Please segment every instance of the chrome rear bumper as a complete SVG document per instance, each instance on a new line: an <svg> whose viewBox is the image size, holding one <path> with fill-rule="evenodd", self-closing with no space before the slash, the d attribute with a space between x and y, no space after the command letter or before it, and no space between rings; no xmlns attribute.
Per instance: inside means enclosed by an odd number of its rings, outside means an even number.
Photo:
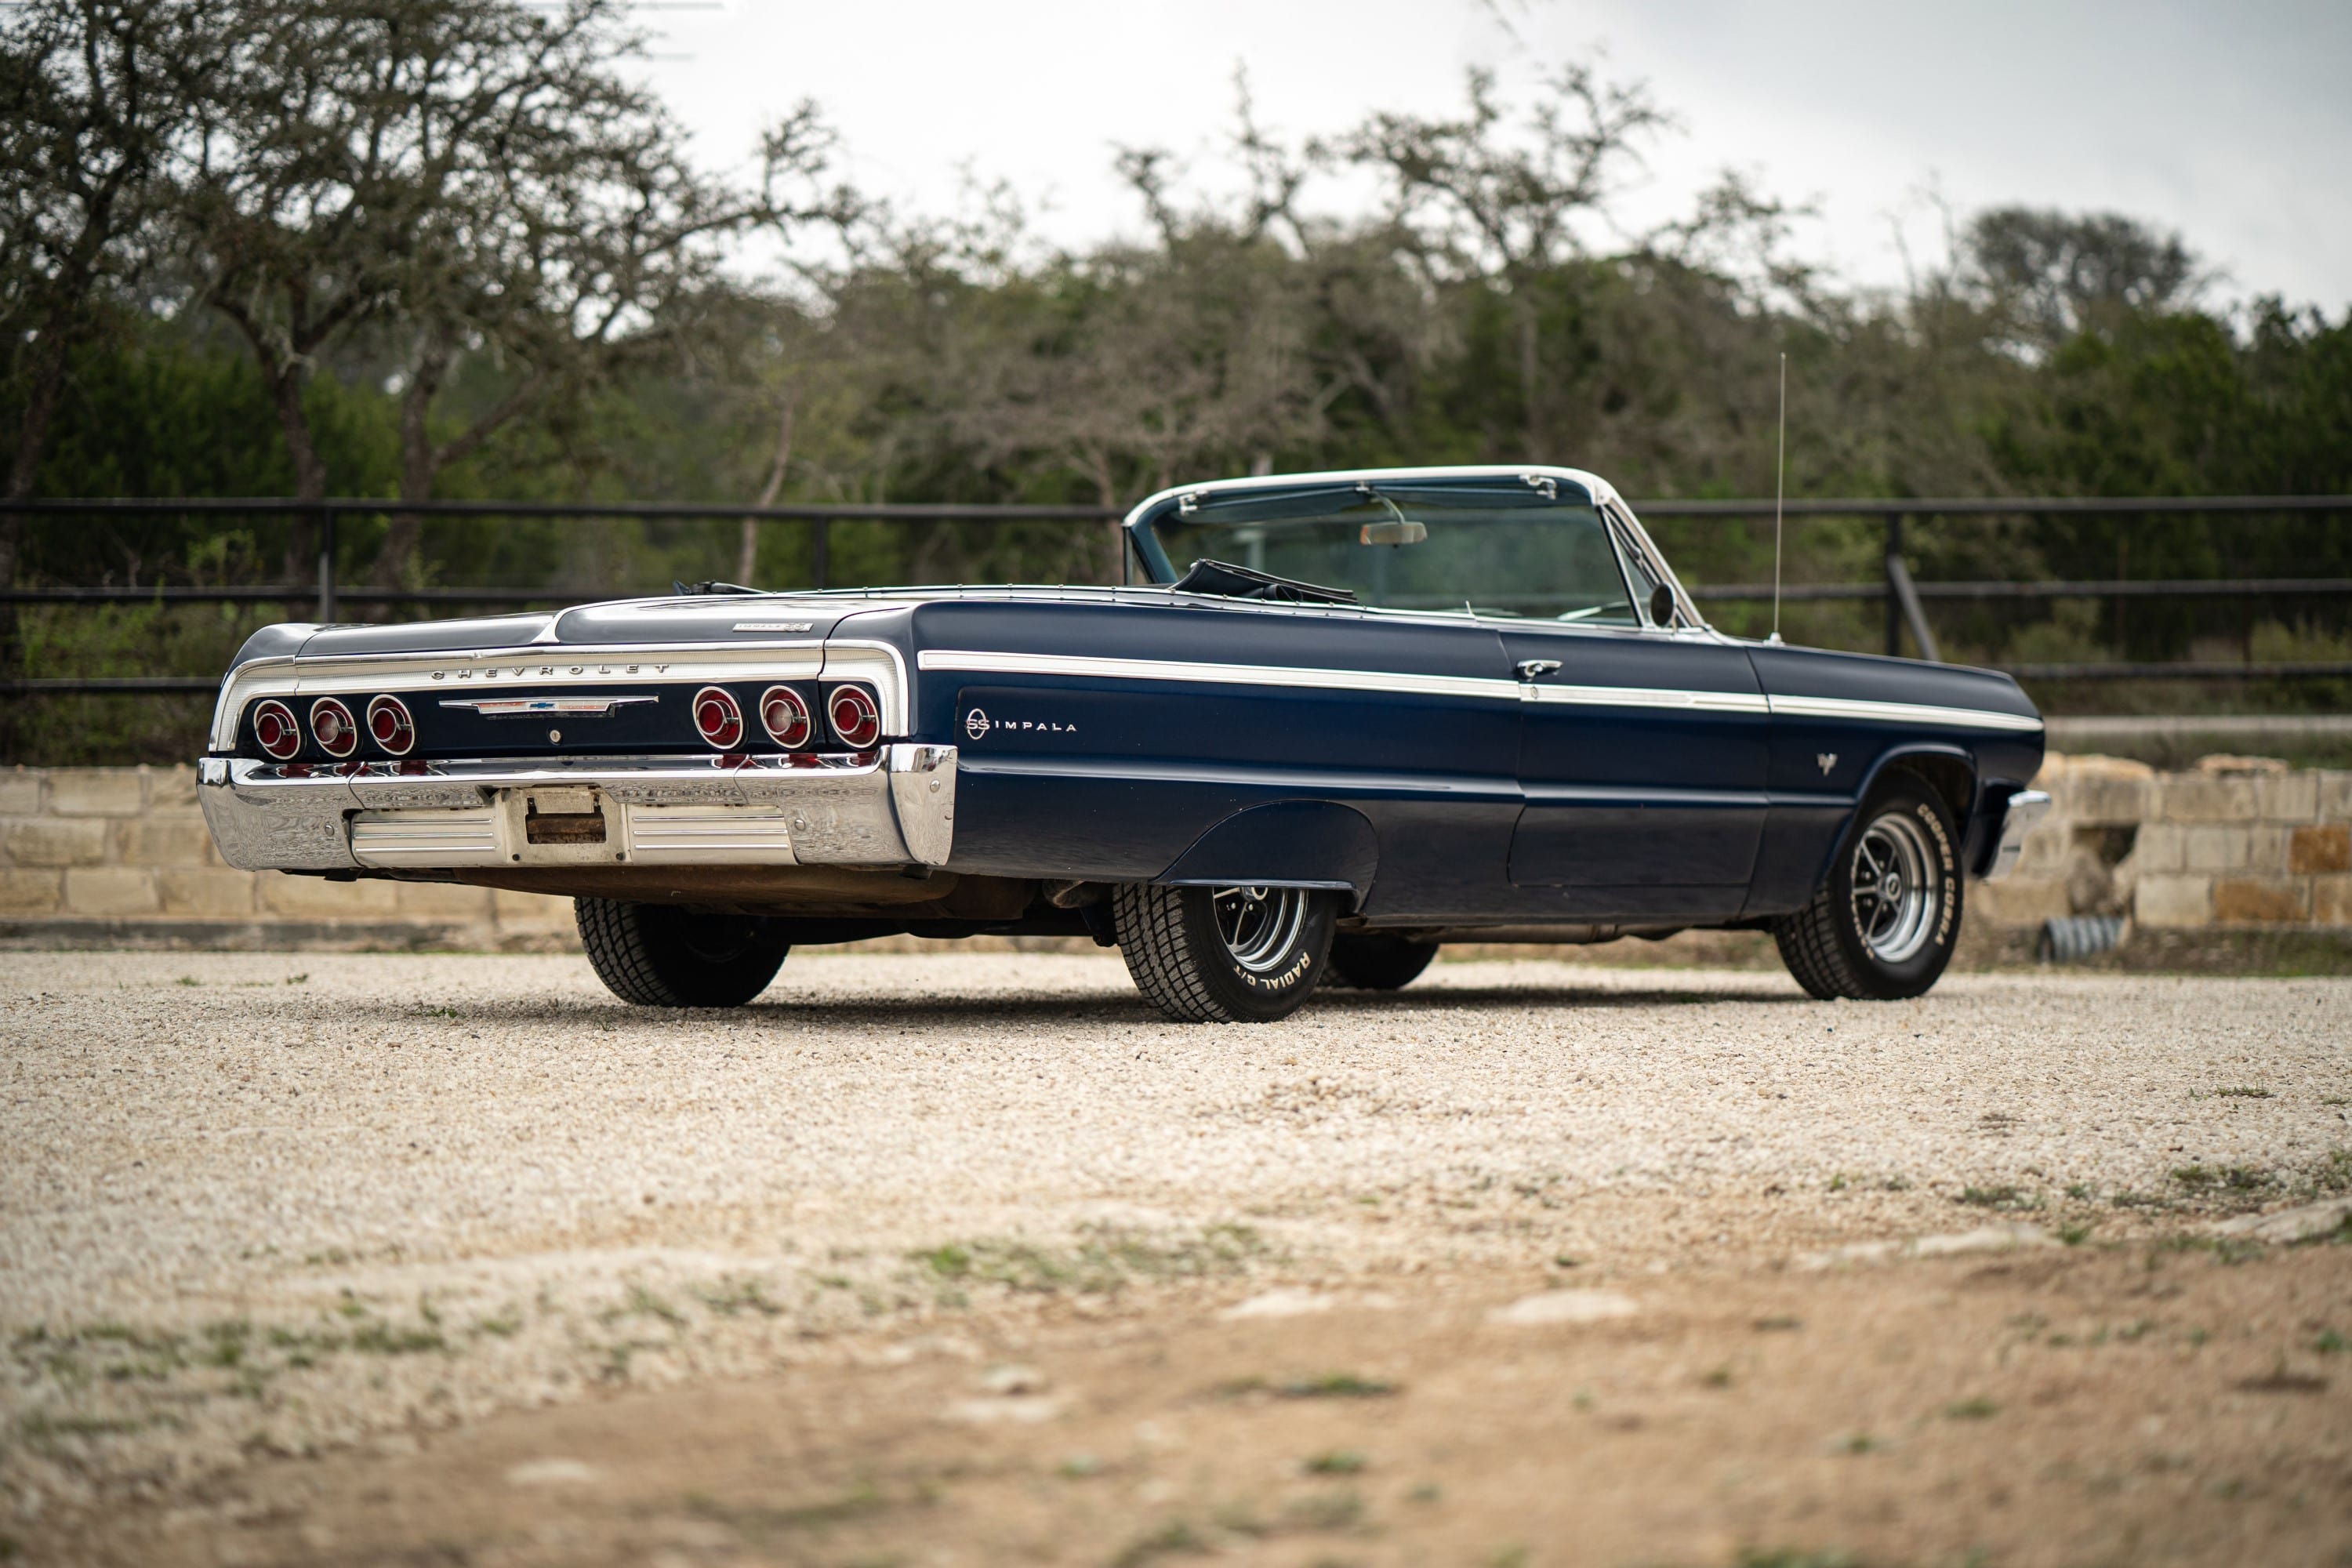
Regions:
<svg viewBox="0 0 2352 1568"><path fill-rule="evenodd" d="M2053 798L2046 791L2024 790L2009 797L1998 842L1982 878L1988 881L2002 878L2015 868L2028 833L2052 807Z"/></svg>
<svg viewBox="0 0 2352 1568"><path fill-rule="evenodd" d="M871 752L828 755L579 758L540 762L489 760L307 767L210 756L200 763L197 795L223 858L239 869L346 870L585 865L944 865L951 845L958 749L901 742Z"/></svg>

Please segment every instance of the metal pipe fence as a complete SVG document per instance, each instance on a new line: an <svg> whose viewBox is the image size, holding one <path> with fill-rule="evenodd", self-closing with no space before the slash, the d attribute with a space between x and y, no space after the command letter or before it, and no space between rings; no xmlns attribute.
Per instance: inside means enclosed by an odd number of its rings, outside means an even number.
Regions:
<svg viewBox="0 0 2352 1568"><path fill-rule="evenodd" d="M317 500L269 498L45 498L5 502L0 510L33 517L177 516L308 517L318 529L316 584L208 587L0 586L0 605L272 604L311 606L320 621L332 621L343 605L514 606L563 604L576 596L563 589L500 587L347 588L338 581L336 521L353 516L736 521L806 524L811 530L811 588L829 587L831 526L843 521L1104 524L1120 520L1122 510L1084 504L803 503L756 508L713 503L572 503L475 500L393 501L355 497ZM2352 578L2106 579L2039 582L1919 582L1911 575L1905 550L1905 525L1939 518L1997 516L2269 516L2352 513L2352 496L1853 498L1850 499L1653 500L1633 505L1644 520L1767 520L1872 519L1885 527L1882 577L1874 583L1701 584L1690 591L1701 602L1782 602L1883 601L1885 651L1899 656L1906 632L1923 658L1940 658L1924 607L1927 602L2352 595ZM2204 661L2020 664L2010 668L2021 679L2061 680L2343 679L2352 672L2345 662ZM142 677L0 680L0 694L111 693L151 694L211 691L215 682L200 678Z"/></svg>

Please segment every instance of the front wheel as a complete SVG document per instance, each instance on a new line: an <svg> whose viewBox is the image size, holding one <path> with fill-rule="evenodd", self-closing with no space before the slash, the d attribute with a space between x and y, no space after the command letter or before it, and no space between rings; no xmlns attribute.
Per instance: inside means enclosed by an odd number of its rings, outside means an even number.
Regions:
<svg viewBox="0 0 2352 1568"><path fill-rule="evenodd" d="M699 911L667 905L583 898L575 900L575 918L587 956L601 981L622 1000L640 1005L675 1007L735 1007L750 1002L771 984L790 948L772 935L771 923L753 916Z"/></svg>
<svg viewBox="0 0 2352 1568"><path fill-rule="evenodd" d="M1287 1016L1304 1004L1323 974L1337 912L1331 894L1307 889L1264 887L1171 888L1136 884L1118 888L1112 903L1118 942L1131 975L1142 995L1172 1021L1187 1023L1271 1022Z"/></svg>
<svg viewBox="0 0 2352 1568"><path fill-rule="evenodd" d="M1913 774L1893 772L1872 791L1842 844L1823 886L1808 907L1776 921L1772 931L1787 968L1807 993L1819 999L1893 1000L1918 996L1933 986L1948 963L1960 931L1963 892L1957 827L1941 795Z"/></svg>

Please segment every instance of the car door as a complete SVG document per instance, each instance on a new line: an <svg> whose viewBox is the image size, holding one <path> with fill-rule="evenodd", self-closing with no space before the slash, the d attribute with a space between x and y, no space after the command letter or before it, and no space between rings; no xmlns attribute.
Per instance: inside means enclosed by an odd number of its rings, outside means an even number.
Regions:
<svg viewBox="0 0 2352 1568"><path fill-rule="evenodd" d="M1519 775L1525 801L1509 848L1508 879L1516 887L1557 889L1562 915L1596 921L1661 921L1730 917L1744 901L1764 824L1769 754L1768 706L1745 650L1700 627L1654 623L1648 609L1655 584L1632 539L1620 533L1621 569L1630 573L1628 625L1607 626L1512 621L1499 626L1506 648L1522 684Z"/></svg>

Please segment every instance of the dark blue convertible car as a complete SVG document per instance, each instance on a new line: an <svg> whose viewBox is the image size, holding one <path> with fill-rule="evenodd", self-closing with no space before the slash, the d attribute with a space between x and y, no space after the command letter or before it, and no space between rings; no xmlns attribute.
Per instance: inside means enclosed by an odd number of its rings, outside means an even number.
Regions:
<svg viewBox="0 0 2352 1568"><path fill-rule="evenodd" d="M1968 879L2002 874L2047 798L2027 789L2043 755L2042 722L2013 681L1998 673L1732 639L1709 628L1622 498L1594 475L1564 468L1464 468L1311 474L1201 483L1152 496L1125 521L1132 586L950 587L769 594L732 588L496 618L396 626L276 625L252 637L226 678L199 782L205 814L230 864L325 876L459 882L572 896L590 962L620 997L649 1005L740 1005L769 984L790 947L890 935L1081 934L1119 948L1142 994L1175 1020L1279 1019L1324 984L1401 987L1448 941L1583 943L1706 927L1769 930L1800 984L1817 997L1898 998L1927 991L1953 953Z"/></svg>

